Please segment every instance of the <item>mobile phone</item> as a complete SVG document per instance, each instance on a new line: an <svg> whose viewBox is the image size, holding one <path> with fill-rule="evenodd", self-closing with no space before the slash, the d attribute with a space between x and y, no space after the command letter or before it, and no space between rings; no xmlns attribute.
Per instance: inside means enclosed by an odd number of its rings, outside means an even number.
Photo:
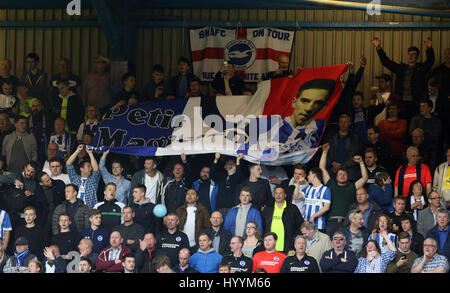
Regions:
<svg viewBox="0 0 450 293"><path fill-rule="evenodd" d="M401 258L402 259L406 259L406 255L402 255Z"/></svg>

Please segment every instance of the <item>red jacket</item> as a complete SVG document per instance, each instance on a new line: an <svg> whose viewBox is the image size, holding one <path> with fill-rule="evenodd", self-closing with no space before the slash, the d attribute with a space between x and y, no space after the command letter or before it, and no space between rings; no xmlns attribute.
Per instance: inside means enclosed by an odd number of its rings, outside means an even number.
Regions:
<svg viewBox="0 0 450 293"><path fill-rule="evenodd" d="M115 261L109 261L109 255L111 248L111 246L110 246L106 248L100 253L96 262L96 270L98 271L109 272L121 272L123 271L123 267L122 263L120 263L116 264ZM121 251L119 255L119 259L122 259L124 255L131 254L132 254L132 251L127 247L123 245L121 245Z"/></svg>

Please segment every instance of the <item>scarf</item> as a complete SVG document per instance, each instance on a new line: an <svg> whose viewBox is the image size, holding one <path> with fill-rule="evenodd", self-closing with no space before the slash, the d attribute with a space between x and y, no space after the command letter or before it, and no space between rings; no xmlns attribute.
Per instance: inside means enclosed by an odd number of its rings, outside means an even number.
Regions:
<svg viewBox="0 0 450 293"><path fill-rule="evenodd" d="M29 249L27 249L21 253L17 253L17 251L14 251L14 254L17 260L17 263L19 267L22 266L24 266L24 260L30 253Z"/></svg>

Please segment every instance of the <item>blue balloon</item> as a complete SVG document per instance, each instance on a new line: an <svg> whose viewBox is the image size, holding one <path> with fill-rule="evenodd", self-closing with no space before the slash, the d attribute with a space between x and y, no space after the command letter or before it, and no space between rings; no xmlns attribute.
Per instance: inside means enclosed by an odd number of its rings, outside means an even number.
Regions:
<svg viewBox="0 0 450 293"><path fill-rule="evenodd" d="M153 210L153 213L156 217L161 218L165 216L167 212L167 210L165 206L161 204L159 204L155 206Z"/></svg>

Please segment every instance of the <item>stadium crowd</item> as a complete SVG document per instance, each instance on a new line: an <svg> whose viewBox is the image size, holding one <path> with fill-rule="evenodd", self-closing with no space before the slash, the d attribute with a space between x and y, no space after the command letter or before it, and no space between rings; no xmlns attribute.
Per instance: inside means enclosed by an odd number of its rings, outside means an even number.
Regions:
<svg viewBox="0 0 450 293"><path fill-rule="evenodd" d="M141 91L136 88L136 77L132 72L122 75L123 89L115 94L111 92L109 59L101 55L94 60L92 71L83 80L72 72L69 59L63 57L58 64L58 73L51 78L39 68L40 57L32 52L25 57L26 67L21 78L12 76L10 60L0 61L0 240L0 271L4 273L113 273L241 273L246 272L289 273L445 273L449 271L450 246L449 229L450 189L450 118L450 47L443 52L443 63L436 66L431 38L424 43L425 61L420 63L420 49L413 46L408 49L406 63L391 60L383 50L380 39L374 38L372 42L380 61L392 74L379 74L368 98L356 90L368 61L361 55L358 71L349 61L349 75L327 126L320 152L306 165L284 166L265 166L245 162L240 154L236 159L218 154L141 157L94 151L88 149L104 116L120 107L151 101L202 96L202 82L191 71L191 63L186 57L178 60L178 74L168 79L161 65L154 65L151 79ZM218 71L212 83L216 95L251 95L251 91L229 63ZM269 79L292 76L288 56L280 55L278 70L266 74ZM162 204L168 212L162 217L158 211Z"/></svg>

